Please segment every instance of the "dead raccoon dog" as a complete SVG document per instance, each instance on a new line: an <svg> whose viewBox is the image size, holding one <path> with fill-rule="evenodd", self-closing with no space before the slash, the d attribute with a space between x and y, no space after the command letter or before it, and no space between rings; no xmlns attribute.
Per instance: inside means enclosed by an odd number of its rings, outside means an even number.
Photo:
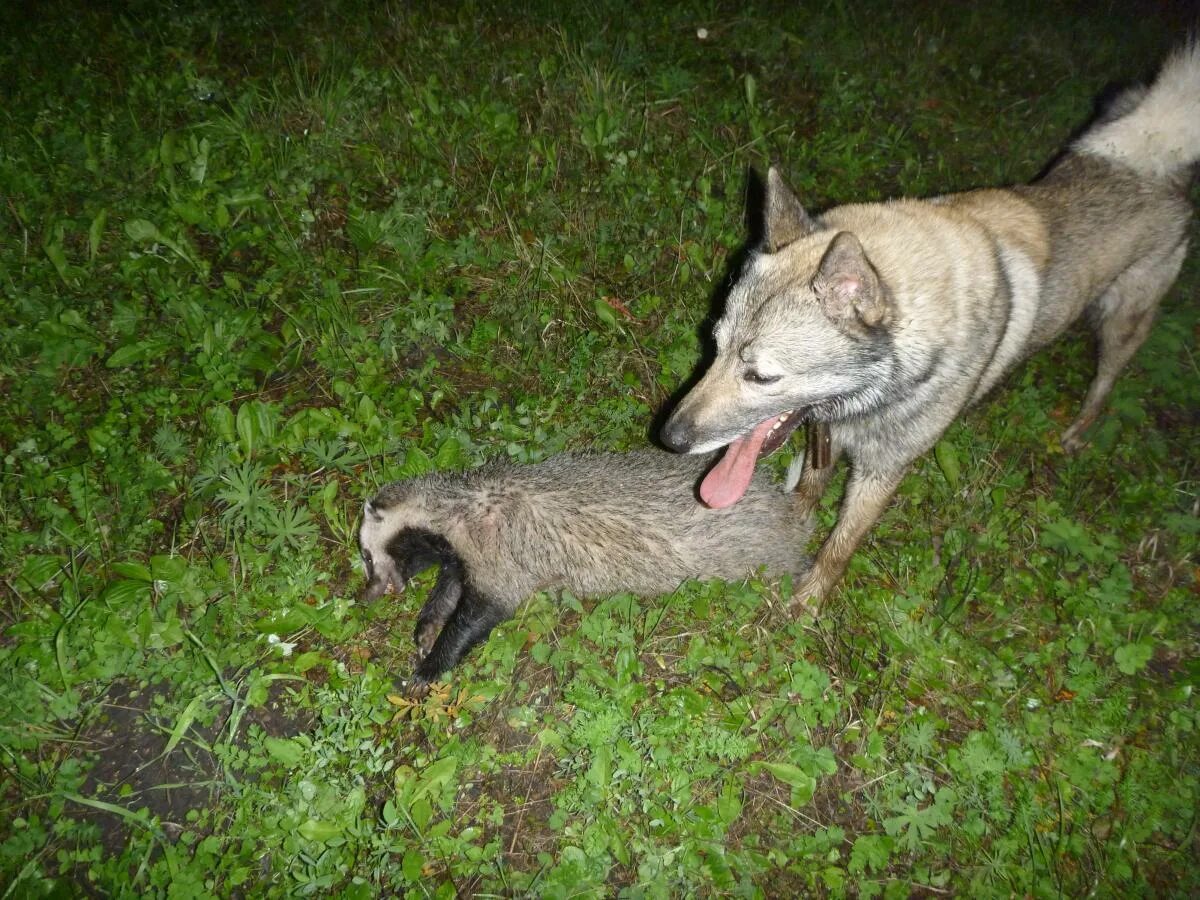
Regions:
<svg viewBox="0 0 1200 900"><path fill-rule="evenodd" d="M697 499L696 485L713 460L711 456L680 456L658 451L640 451L622 454L564 454L532 466L496 461L476 470L459 473L435 473L387 485L365 506L359 541L367 576L366 599L375 599L437 563L441 570L418 617L414 635L420 660L409 689L417 694L457 663L499 623L511 617L521 602L536 591L562 588L582 597L628 592L648 596L670 593L688 578L739 579L764 566L773 575L802 572L808 563L801 552L810 530L806 515L799 513L789 485L774 484L766 475L756 475L741 503L728 509L709 509Z"/></svg>

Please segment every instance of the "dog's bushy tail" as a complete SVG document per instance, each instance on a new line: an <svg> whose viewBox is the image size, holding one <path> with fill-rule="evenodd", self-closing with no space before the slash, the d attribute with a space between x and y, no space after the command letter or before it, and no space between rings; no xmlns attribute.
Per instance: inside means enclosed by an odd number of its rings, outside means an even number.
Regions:
<svg viewBox="0 0 1200 900"><path fill-rule="evenodd" d="M1193 37L1169 56L1150 88L1136 88L1119 97L1109 115L1084 134L1075 147L1076 151L1101 157L1129 167L1145 177L1173 179L1200 160L1200 38Z"/></svg>

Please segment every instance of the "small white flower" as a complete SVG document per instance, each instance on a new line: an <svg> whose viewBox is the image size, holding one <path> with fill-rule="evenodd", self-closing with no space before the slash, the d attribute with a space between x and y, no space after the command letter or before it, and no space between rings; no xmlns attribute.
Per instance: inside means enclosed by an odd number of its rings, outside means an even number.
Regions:
<svg viewBox="0 0 1200 900"><path fill-rule="evenodd" d="M703 27L698 27L696 33L696 35L699 40L707 40L709 33L707 29Z"/></svg>
<svg viewBox="0 0 1200 900"><path fill-rule="evenodd" d="M267 642L270 646L275 647L279 650L282 656L286 657L291 655L296 645L294 642L286 642L281 640L277 634L272 633L267 636Z"/></svg>
<svg viewBox="0 0 1200 900"><path fill-rule="evenodd" d="M1031 697L1026 700L1026 708L1029 710L1037 710L1041 705L1041 701L1037 698Z"/></svg>

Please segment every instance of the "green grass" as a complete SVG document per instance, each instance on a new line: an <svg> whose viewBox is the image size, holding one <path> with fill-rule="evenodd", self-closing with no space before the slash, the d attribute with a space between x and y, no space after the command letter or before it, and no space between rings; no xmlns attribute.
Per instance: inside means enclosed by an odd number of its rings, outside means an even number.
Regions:
<svg viewBox="0 0 1200 900"><path fill-rule="evenodd" d="M1197 413L1200 256L1195 251L1086 452L1069 459L1056 444L1091 375L1083 332L1034 359L918 464L819 619L787 620L785 583L687 584L668 599L537 597L419 706L388 701L394 678L408 675L417 598L364 603L354 536L362 500L387 479L504 455L530 462L569 448L644 446L656 413L698 366L711 300L745 236L746 173L776 159L810 206L1030 179L1085 119L1106 83L1146 76L1187 24L1114 5L783 4L535 5L521 13L480 4L132 4L107 9L50 3L35 17L0 12L0 462L0 879L9 895L629 896L1196 895L1200 797Z"/></svg>

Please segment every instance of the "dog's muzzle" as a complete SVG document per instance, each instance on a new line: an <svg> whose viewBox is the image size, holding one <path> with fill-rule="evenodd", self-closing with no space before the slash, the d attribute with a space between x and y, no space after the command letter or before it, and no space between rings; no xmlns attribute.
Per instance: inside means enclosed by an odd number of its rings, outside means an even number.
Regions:
<svg viewBox="0 0 1200 900"><path fill-rule="evenodd" d="M694 429L685 421L672 416L660 431L660 438L669 449L681 453L688 453L695 443Z"/></svg>

